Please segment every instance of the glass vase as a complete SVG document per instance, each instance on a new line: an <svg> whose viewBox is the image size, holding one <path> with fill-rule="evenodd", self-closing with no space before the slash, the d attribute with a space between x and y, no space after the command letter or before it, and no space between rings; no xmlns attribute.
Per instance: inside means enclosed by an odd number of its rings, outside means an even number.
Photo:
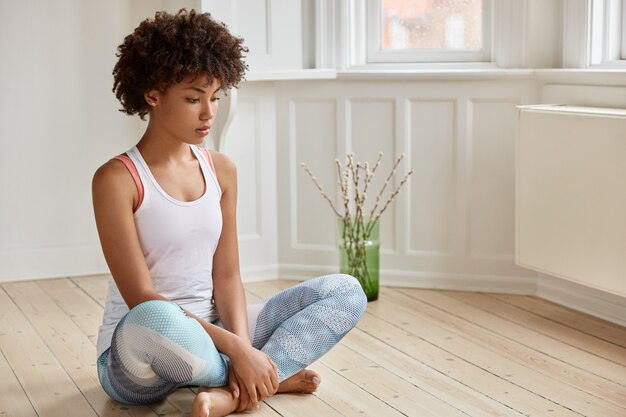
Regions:
<svg viewBox="0 0 626 417"><path fill-rule="evenodd" d="M379 232L379 220L373 222L368 219L360 218L340 218L339 224L340 272L354 276L360 283L367 297L368 301L373 301L378 298L379 288L379 257L380 253Z"/></svg>

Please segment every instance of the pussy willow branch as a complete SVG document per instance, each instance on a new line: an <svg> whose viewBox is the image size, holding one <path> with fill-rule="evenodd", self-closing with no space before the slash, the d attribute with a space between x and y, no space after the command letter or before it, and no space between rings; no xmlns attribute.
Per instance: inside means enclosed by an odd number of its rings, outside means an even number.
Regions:
<svg viewBox="0 0 626 417"><path fill-rule="evenodd" d="M347 181L345 181L344 173L348 173L343 171L343 167L341 162L339 159L335 159L336 166L337 166L339 182L338 181L338 186L341 192L341 196L344 204L344 216L349 216L349 201L347 185ZM342 217L341 214L337 216ZM334 211L337 213L339 211Z"/></svg>
<svg viewBox="0 0 626 417"><path fill-rule="evenodd" d="M333 210L337 215L337 216L341 217L341 215L337 209L332 201L324 191L323 189L312 172L305 163L300 164L302 165L313 181L323 197L328 201L331 206Z"/></svg>
<svg viewBox="0 0 626 417"><path fill-rule="evenodd" d="M382 150L381 152L379 152L377 160L372 170L370 172L369 167L369 166L367 162L365 164L365 170L366 176L363 194L363 202L362 200L363 207L366 198L366 194L373 177L377 169L380 165L383 154Z"/></svg>
<svg viewBox="0 0 626 417"><path fill-rule="evenodd" d="M414 172L414 170L411 170L405 175L400 183L388 199L385 204L381 210L368 224L366 230L368 235L374 225L385 211L387 208L394 200L408 179Z"/></svg>
<svg viewBox="0 0 626 417"><path fill-rule="evenodd" d="M344 203L344 218L349 218L350 214L350 210L349 187L349 172L347 168L343 171L343 175L342 179L341 186L342 195Z"/></svg>
<svg viewBox="0 0 626 417"><path fill-rule="evenodd" d="M396 172L397 167L404 157L403 153L398 156L392 168L384 183L382 188L376 198L375 204L370 213L370 219L374 218L375 211L378 207L383 193L388 185L391 178Z"/></svg>
<svg viewBox="0 0 626 417"><path fill-rule="evenodd" d="M363 167L365 174L364 187L362 195L363 195L363 203L365 200L367 191L373 177L373 173L374 172L369 169L369 165L366 161Z"/></svg>
<svg viewBox="0 0 626 417"><path fill-rule="evenodd" d="M357 162L355 167L355 171L356 177L354 178L355 196L355 204L356 208L354 213L359 216L362 216L362 211L364 198L362 193L359 191L359 187L361 180L359 173L361 169L361 164Z"/></svg>
<svg viewBox="0 0 626 417"><path fill-rule="evenodd" d="M378 220L394 200L408 179L414 173L413 169L407 173L379 211L375 212L380 206L383 193L389 185L391 178L396 174L398 165L404 159L404 154L400 154L396 160L381 189L376 198L375 204L370 213L367 222L363 222L363 212L368 190L376 171L381 163L383 153L380 152L377 160L371 171L367 162L363 164L355 160L355 156L353 152L348 154L345 167L339 159L335 159L339 180L338 184L343 202L344 210L342 215L330 198L325 192L312 172L305 163L301 164L316 186L323 198L327 200L336 215L343 220L345 225L351 225L344 232L344 238L347 232L351 241L359 237L367 237ZM351 197L350 193L352 186L354 195L354 216L351 212ZM359 172L363 170L364 176Z"/></svg>
<svg viewBox="0 0 626 417"><path fill-rule="evenodd" d="M358 166L359 165L355 166L354 161L354 153L350 153L347 157L348 161L347 164L347 168L351 177L354 188L355 217L359 217L361 210L359 203L359 196L358 183L359 181Z"/></svg>
<svg viewBox="0 0 626 417"><path fill-rule="evenodd" d="M341 181L342 175L342 165L340 160L339 159L335 159L335 163L337 167L338 172L338 176L340 182ZM341 183L338 183L339 187Z"/></svg>
<svg viewBox="0 0 626 417"><path fill-rule="evenodd" d="M381 152L379 152L378 158L372 170L372 176L374 175L377 169L380 165L383 154L382 150Z"/></svg>

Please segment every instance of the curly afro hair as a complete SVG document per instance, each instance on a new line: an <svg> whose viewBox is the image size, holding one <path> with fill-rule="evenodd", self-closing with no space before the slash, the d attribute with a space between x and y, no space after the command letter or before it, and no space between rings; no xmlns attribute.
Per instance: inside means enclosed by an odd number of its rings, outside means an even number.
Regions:
<svg viewBox="0 0 626 417"><path fill-rule="evenodd" d="M164 92L171 85L180 82L187 77L207 74L210 79L215 78L219 80L223 91L236 86L243 79L247 66L244 59L248 50L243 44L243 39L231 35L225 24L213 20L209 14L182 9L175 15L160 11L156 13L154 19L145 19L118 47L118 61L113 70L114 82L113 91L122 105L120 111L130 115L138 114L143 119L150 109L144 98L144 93L154 89Z"/></svg>

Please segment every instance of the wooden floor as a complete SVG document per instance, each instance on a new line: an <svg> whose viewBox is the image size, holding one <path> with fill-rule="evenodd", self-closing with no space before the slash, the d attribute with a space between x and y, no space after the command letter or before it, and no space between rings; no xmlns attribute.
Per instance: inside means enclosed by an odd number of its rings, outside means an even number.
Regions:
<svg viewBox="0 0 626 417"><path fill-rule="evenodd" d="M437 417L460 416L569 416L626 417L626 329L533 297L391 288L383 288L379 300L371 303L359 324L339 345L311 367L322 374L322 385L315 395L278 395L267 400L258 411L246 415L264 417L402 416ZM149 407L130 407L110 401L98 384L95 363L95 344L106 292L106 276L2 284L0 292L0 416L82 416L185 416L195 395L191 389L180 389L163 402ZM294 283L284 281L245 284L250 302L268 296Z"/></svg>

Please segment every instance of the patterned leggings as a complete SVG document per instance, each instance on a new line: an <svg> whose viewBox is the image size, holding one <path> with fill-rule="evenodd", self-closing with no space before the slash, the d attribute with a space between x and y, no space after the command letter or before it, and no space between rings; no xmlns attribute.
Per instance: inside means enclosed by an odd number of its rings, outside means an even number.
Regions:
<svg viewBox="0 0 626 417"><path fill-rule="evenodd" d="M228 379L228 357L217 350L208 334L196 320L188 317L176 303L159 300L151 300L135 306L118 324L113 335L111 347L100 356L97 366L100 381L107 394L116 401L129 404L142 404L160 401L175 389L186 385L214 387L227 385ZM359 320L366 308L367 300L357 280L349 275L338 274L320 277L301 283L248 308L250 338L254 347L264 352L277 364L280 382L303 369L332 348Z"/></svg>

